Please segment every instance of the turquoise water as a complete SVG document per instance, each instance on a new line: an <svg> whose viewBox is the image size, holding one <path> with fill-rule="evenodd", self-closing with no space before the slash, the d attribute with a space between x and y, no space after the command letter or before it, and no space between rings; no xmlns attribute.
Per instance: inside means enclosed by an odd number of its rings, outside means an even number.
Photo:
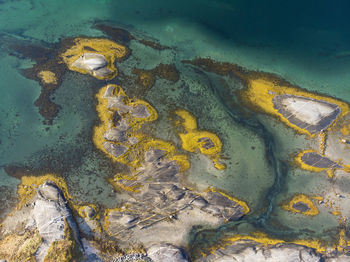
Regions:
<svg viewBox="0 0 350 262"><path fill-rule="evenodd" d="M24 57L14 56L6 43L5 36L19 43L57 43L61 38L79 36L103 36L93 26L96 21L124 27L140 38L154 39L175 49L160 52L135 42L131 43L132 57L117 67L128 75L133 67L152 69L160 63L174 63L181 73L180 81L173 85L165 80L159 80L151 90L142 94L157 110L160 116L151 129L156 137L180 143L169 118L176 107L184 107L197 116L199 128L217 133L223 142L224 163L229 167L224 171L215 170L209 160L204 156L191 155L191 168L185 174L189 184L202 189L214 185L247 202L253 211L247 221L267 231L280 236L288 233L296 235L307 227L310 236L321 237L327 232L336 233L337 222L324 209L317 218L307 219L297 215L292 216L277 205L295 193L316 194L320 187L326 188L329 182L326 177L299 170L289 165L292 157L297 151L313 144L302 136L295 136L293 131L275 120L265 116L245 115L236 107L227 102L234 99L234 91L242 88L241 84L225 79L232 93L227 98L220 78L211 74L201 74L182 64L180 60L202 57L238 64L248 69L274 73L291 82L308 90L321 92L350 102L350 92L348 88L350 81L350 37L345 33L349 25L345 4L332 5L325 1L312 1L307 4L297 0L291 4L274 1L267 3L259 1L212 1L208 0L180 1L91 1L20 1L0 1L0 40L0 90L0 168L2 203L6 203L1 215L5 215L14 204L16 186L19 180L8 176L2 168L9 165L20 165L39 172L54 172L64 176L77 202L96 202L106 207L114 207L117 203L118 197L106 181L107 177L116 173L121 167L112 165L90 142L91 130L96 120L94 93L106 83L75 73L65 73L62 85L53 95L55 102L62 108L52 125L46 125L33 103L40 94L40 85L36 81L25 79L20 70L31 66L32 62ZM132 86L123 86L131 93L137 93Z"/></svg>

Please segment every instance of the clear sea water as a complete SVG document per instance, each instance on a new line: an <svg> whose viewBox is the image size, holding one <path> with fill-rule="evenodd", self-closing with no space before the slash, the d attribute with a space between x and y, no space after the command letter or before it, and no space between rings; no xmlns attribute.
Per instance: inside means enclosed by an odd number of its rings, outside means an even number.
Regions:
<svg viewBox="0 0 350 262"><path fill-rule="evenodd" d="M136 43L132 43L133 54L141 59L137 66L149 69L160 63L176 63L181 73L181 81L170 88L166 88L169 83L160 80L144 97L158 109L160 119L154 125L154 133L161 138L179 142L168 120L169 114L175 106L187 108L198 117L199 127L217 133L223 142L225 161L228 167L226 171L216 171L205 157L195 155L191 157L192 167L186 174L189 182L201 189L214 185L248 202L253 211L246 221L258 228L279 236L305 234L312 237L331 237L336 231L337 222L325 210L316 218L307 218L283 212L277 204L296 193L315 194L321 188L326 188L329 182L326 177L300 170L288 165L292 155L309 143L302 137L295 136L292 130L266 116L251 116L241 115L238 109L230 106L220 97L221 87L218 79L211 75L203 78L179 62L183 59L205 57L238 64L248 69L274 73L291 82L308 90L324 93L350 102L350 19L348 15L350 4L345 1L263 1L229 0L158 1L132 0L128 1L110 0L59 0L1 0L0 5L0 38L10 37L18 41L55 43L66 37L84 36L102 36L101 32L93 28L94 22L102 22L125 28L136 34L176 48L170 51L159 52ZM21 69L32 66L30 60L11 55L4 42L0 41L0 164L1 216L5 215L15 202L17 179L9 176L4 172L3 167L10 165L28 166L36 170L58 173L66 177L68 184L77 200L83 202L97 202L106 207L114 207L118 198L104 179L117 171L101 153L96 151L90 141L91 129L96 118L93 95L104 84L75 73L66 73L62 85L53 96L62 109L52 125L46 126L33 103L40 94L39 84L22 76ZM131 58L118 67L126 72L137 63ZM241 88L233 82L231 89ZM226 231L234 230L225 226ZM241 231L247 230L242 226Z"/></svg>

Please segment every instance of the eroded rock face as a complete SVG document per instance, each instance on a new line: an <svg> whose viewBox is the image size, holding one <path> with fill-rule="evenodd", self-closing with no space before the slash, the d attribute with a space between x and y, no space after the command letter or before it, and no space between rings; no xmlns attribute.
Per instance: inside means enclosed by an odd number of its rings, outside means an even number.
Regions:
<svg viewBox="0 0 350 262"><path fill-rule="evenodd" d="M189 261L185 252L183 249L170 244L158 244L160 245L155 245L151 247L147 250L147 255L155 262L189 262Z"/></svg>
<svg viewBox="0 0 350 262"><path fill-rule="evenodd" d="M47 253L49 247L52 242L64 239L65 237L65 228L66 224L69 226L77 243L80 244L79 231L74 219L61 190L57 186L53 181L47 181L37 188L37 198L35 202L33 213L37 228L43 240L42 244L39 248L36 254L37 261L43 261Z"/></svg>

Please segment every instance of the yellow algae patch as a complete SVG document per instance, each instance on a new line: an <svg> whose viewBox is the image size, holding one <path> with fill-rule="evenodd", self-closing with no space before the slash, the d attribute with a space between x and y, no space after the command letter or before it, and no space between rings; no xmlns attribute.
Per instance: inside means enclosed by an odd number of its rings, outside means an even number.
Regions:
<svg viewBox="0 0 350 262"><path fill-rule="evenodd" d="M307 154L305 153L310 153L314 152L317 153L317 151L313 150L303 150L305 151L301 151L295 158L295 163L301 168L305 170L311 171L314 172L321 172L326 170L329 168L323 168L311 166L305 163L304 162L302 159L303 155Z"/></svg>
<svg viewBox="0 0 350 262"><path fill-rule="evenodd" d="M213 159L212 157L213 164L214 162L214 167L219 170L224 170L226 169L226 165L222 163L220 163L218 157L214 157Z"/></svg>
<svg viewBox="0 0 350 262"><path fill-rule="evenodd" d="M17 208L19 209L35 196L37 188L46 181L49 180L53 182L60 188L63 193L66 200L68 200L72 199L71 195L69 195L67 185L64 179L53 174L45 174L47 175L39 176L22 176L21 178L21 182L18 186L17 193L18 193L19 201Z"/></svg>
<svg viewBox="0 0 350 262"><path fill-rule="evenodd" d="M180 167L180 171L182 172L185 171L190 168L190 163L187 156L185 155L175 155L169 158L171 159L169 160L173 160L177 162Z"/></svg>
<svg viewBox="0 0 350 262"><path fill-rule="evenodd" d="M181 125L184 127L186 131L196 130L197 128L197 122L195 117L189 112L183 109L179 109L175 112L180 118L181 116L182 120Z"/></svg>
<svg viewBox="0 0 350 262"><path fill-rule="evenodd" d="M287 203L282 205L282 208L293 213L298 213L309 216L314 216L319 214L319 211L315 205L311 200L310 198L303 194L296 194L298 195L294 195L292 199ZM306 205L308 209L304 211L303 210L299 210L297 207L298 204L303 206Z"/></svg>
<svg viewBox="0 0 350 262"><path fill-rule="evenodd" d="M41 78L42 81L46 84L57 84L57 78L54 72L50 71L41 71L38 73L38 77Z"/></svg>
<svg viewBox="0 0 350 262"><path fill-rule="evenodd" d="M331 168L326 171L329 178L333 178L335 174L335 168Z"/></svg>
<svg viewBox="0 0 350 262"><path fill-rule="evenodd" d="M223 192L215 189L213 188L209 188L205 191L208 192L216 192L220 194L228 199L229 199L237 203L237 205L241 206L243 208L243 212L244 214L248 214L250 211L250 209L246 203L246 202L243 201L238 199Z"/></svg>
<svg viewBox="0 0 350 262"><path fill-rule="evenodd" d="M99 91L96 95L98 102L96 109L98 116L100 120L100 125L94 127L93 137L93 141L96 147L108 155L110 154L105 150L105 149L102 144L105 141L103 137L104 134L108 129L113 122L113 117L115 112L108 110L107 105L107 100L104 96L105 92L109 85L107 85L99 90ZM116 90L117 89L121 89L120 87L115 85Z"/></svg>
<svg viewBox="0 0 350 262"><path fill-rule="evenodd" d="M218 136L208 131L197 130L197 122L195 117L189 112L183 109L175 110L175 114L181 118L181 121L176 122L178 125L182 125L185 131L184 133L178 133L181 140L183 149L189 152L196 152L197 149L203 154L208 156L214 162L214 166L221 171L227 167L223 164L219 163L219 155L222 149L222 143Z"/></svg>
<svg viewBox="0 0 350 262"><path fill-rule="evenodd" d="M67 65L70 70L78 72L84 74L89 74L94 76L99 79L110 79L114 78L117 74L117 70L114 63L116 59L122 59L128 55L128 49L124 46L107 39L93 38L76 38L73 45L60 56ZM79 68L74 66L73 63L85 53L91 53L103 55L107 62L106 68L112 72L105 77L102 77L93 75L91 71Z"/></svg>
<svg viewBox="0 0 350 262"><path fill-rule="evenodd" d="M321 132L319 136L320 142L320 151L321 155L324 155L325 154L326 146L327 136L328 136L326 132Z"/></svg>
<svg viewBox="0 0 350 262"><path fill-rule="evenodd" d="M349 107L347 103L338 100L330 97L323 96L316 94L307 92L301 89L294 87L286 86L277 84L276 82L261 78L254 79L248 79L248 86L242 93L242 99L244 103L248 106L253 107L258 110L263 112L277 117L283 122L287 125L295 130L299 133L308 135L313 137L315 134L312 135L308 130L299 127L293 124L285 117L275 109L273 102L273 98L277 95L284 95L288 94L291 95L304 97L328 102L340 106L341 112L338 118L344 116L349 113Z"/></svg>
<svg viewBox="0 0 350 262"><path fill-rule="evenodd" d="M343 135L350 135L350 123L349 125L343 126L340 130Z"/></svg>
<svg viewBox="0 0 350 262"><path fill-rule="evenodd" d="M182 146L184 150L191 152L195 152L198 148L202 154L209 155L214 155L221 152L222 146L222 144L219 138L214 134L210 132L206 131L196 131L198 130L187 133L180 133L179 135L182 142ZM210 141L211 141L213 145L211 145ZM209 144L209 146L206 145Z"/></svg>
<svg viewBox="0 0 350 262"><path fill-rule="evenodd" d="M344 136L349 135L350 135L350 120L348 120L340 129L341 132Z"/></svg>

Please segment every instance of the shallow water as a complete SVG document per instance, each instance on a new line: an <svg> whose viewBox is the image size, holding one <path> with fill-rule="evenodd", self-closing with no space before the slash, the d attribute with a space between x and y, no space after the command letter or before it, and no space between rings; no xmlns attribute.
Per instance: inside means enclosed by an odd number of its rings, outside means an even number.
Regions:
<svg viewBox="0 0 350 262"><path fill-rule="evenodd" d="M174 63L180 72L180 81L172 84L165 80L158 80L151 90L136 90L132 84L125 85L126 92L135 95L140 94L156 108L160 117L150 128L150 132L157 137L179 145L180 141L170 120L176 108L181 107L191 111L197 118L199 129L208 130L218 135L223 143L223 161L228 167L223 171L216 171L208 157L190 153L191 167L185 174L188 184L201 189L213 186L226 191L248 203L252 210L246 221L257 227L279 237L300 235L301 230L307 232L301 237L333 238L337 232L337 220L324 210L316 218L308 218L282 210L278 204L296 193L317 194L319 189L330 185L327 176L299 170L291 165L291 158L301 149L314 147L315 142L295 135L293 130L267 116L243 113L237 104L229 103L236 100L234 91L243 87L231 79L224 79L230 91L228 95L222 78L202 71L198 72L187 65L182 64L180 60L204 57L235 63L248 69L274 73L290 82L310 91L321 92L350 102L349 82L350 53L348 49L350 38L344 32L350 26L343 9L324 1L306 4L299 1L290 4L273 1L268 5L259 1L154 1L150 4L146 1L27 1L0 1L0 37L6 36L19 43L44 42L57 43L61 38L79 36L103 36L101 32L93 28L93 24L99 21L126 28L139 37L159 40L163 44L175 48L160 52L134 42L130 46L134 55L117 67L125 74L130 74L133 67L151 69L161 63ZM116 207L118 196L105 179L123 168L112 164L103 154L95 149L90 139L91 130L96 120L94 93L106 83L88 76L70 72L65 75L62 84L53 95L55 101L62 109L51 125L46 125L33 103L40 94L40 84L21 75L21 69L31 66L30 60L13 55L2 41L4 49L0 47L0 167L11 165L23 165L39 172L59 173L67 178L68 185L78 202L96 202L106 207ZM19 180L9 176L0 168L2 200L7 209L1 210L4 215L15 202L8 200L13 198ZM237 229L224 226L222 230L229 234ZM237 230L248 232L249 225Z"/></svg>

